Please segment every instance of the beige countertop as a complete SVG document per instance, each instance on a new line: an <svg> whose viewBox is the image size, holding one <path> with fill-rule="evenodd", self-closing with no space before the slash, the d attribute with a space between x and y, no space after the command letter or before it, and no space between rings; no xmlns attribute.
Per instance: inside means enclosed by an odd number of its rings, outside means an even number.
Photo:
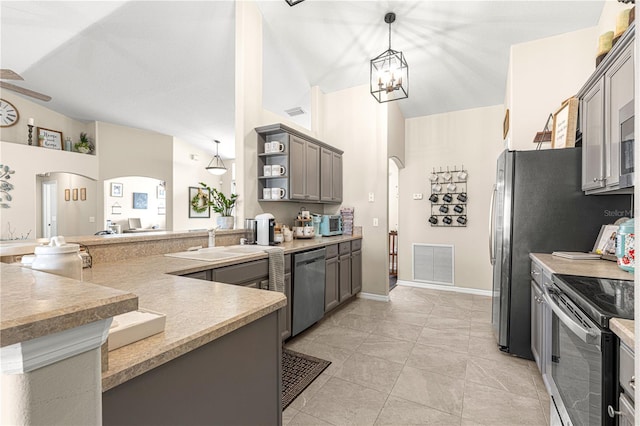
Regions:
<svg viewBox="0 0 640 426"><path fill-rule="evenodd" d="M617 318L612 318L609 323L610 328L620 339L623 342L630 348L634 351L635 345L635 339L634 322L633 320L629 320Z"/></svg>
<svg viewBox="0 0 640 426"><path fill-rule="evenodd" d="M2 345L47 334L81 325L81 321L88 322L117 315L138 308L146 308L166 314L165 331L137 342L109 352L109 369L102 374L102 386L105 391L214 340L285 306L287 297L279 293L183 277L179 275L260 259L267 258L267 253L260 252L237 258L214 261L200 261L156 255L96 265L92 268L90 282L81 282L12 265L0 265L2 276ZM280 245L287 254L358 239L362 236L336 236L318 239L296 240Z"/></svg>
<svg viewBox="0 0 640 426"><path fill-rule="evenodd" d="M541 263L554 274L560 274L586 276L627 280L634 280L634 275L619 268L615 262L603 260L571 260L562 258L549 254L531 253L530 258ZM610 322L610 328L622 341L632 348L634 347L635 338L634 329L634 321L617 318L613 318Z"/></svg>
<svg viewBox="0 0 640 426"><path fill-rule="evenodd" d="M554 274L560 274L586 276L627 280L633 280L633 274L624 271L617 266L616 262L601 260L571 260L547 254L531 253L530 258L544 264L545 268L549 270Z"/></svg>
<svg viewBox="0 0 640 426"><path fill-rule="evenodd" d="M73 328L102 319L109 318L138 308L138 298L130 292L117 290L25 268L15 265L0 263L0 279L2 283L0 287L0 343L2 347Z"/></svg>

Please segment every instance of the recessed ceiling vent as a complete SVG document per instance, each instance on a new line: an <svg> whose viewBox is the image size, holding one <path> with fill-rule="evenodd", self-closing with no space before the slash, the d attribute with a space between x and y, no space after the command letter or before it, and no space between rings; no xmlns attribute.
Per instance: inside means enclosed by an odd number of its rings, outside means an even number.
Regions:
<svg viewBox="0 0 640 426"><path fill-rule="evenodd" d="M284 111L288 114L288 115L292 117L305 114L306 112L300 107L295 107Z"/></svg>

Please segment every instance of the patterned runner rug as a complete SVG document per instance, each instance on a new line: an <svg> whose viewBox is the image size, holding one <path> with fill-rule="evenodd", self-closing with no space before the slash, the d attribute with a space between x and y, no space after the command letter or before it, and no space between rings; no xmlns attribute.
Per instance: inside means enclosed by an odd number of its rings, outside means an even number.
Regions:
<svg viewBox="0 0 640 426"><path fill-rule="evenodd" d="M311 356L283 348L282 353L282 408L283 410L307 387L331 364L331 362Z"/></svg>

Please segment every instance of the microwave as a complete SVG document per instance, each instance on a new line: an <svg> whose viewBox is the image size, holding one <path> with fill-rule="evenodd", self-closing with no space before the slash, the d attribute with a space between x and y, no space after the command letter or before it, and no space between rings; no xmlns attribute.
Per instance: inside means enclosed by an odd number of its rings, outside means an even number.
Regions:
<svg viewBox="0 0 640 426"><path fill-rule="evenodd" d="M343 231L342 220L342 215L322 215L320 225L320 234L323 236L327 236L342 235Z"/></svg>
<svg viewBox="0 0 640 426"><path fill-rule="evenodd" d="M631 101L621 108L619 112L620 149L620 168L619 187L622 188L634 187L634 101Z"/></svg>

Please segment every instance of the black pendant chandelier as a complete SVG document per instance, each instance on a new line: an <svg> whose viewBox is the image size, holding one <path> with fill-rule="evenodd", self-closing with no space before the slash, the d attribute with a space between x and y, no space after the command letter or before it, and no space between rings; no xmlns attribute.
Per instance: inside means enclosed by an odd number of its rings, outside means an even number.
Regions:
<svg viewBox="0 0 640 426"><path fill-rule="evenodd" d="M213 140L216 145L216 155L212 159L206 169L208 172L214 175L222 175L226 173L227 169L224 164L219 154L218 149L220 142L219 140Z"/></svg>
<svg viewBox="0 0 640 426"><path fill-rule="evenodd" d="M389 24L389 45L388 49L370 61L370 89L371 93L378 102L382 103L401 99L408 98L408 65L402 52L391 49L391 23L395 22L396 14L391 12L385 15L384 19L385 23Z"/></svg>
<svg viewBox="0 0 640 426"><path fill-rule="evenodd" d="M294 6L299 3L303 2L305 0L285 0L289 5L290 6Z"/></svg>

